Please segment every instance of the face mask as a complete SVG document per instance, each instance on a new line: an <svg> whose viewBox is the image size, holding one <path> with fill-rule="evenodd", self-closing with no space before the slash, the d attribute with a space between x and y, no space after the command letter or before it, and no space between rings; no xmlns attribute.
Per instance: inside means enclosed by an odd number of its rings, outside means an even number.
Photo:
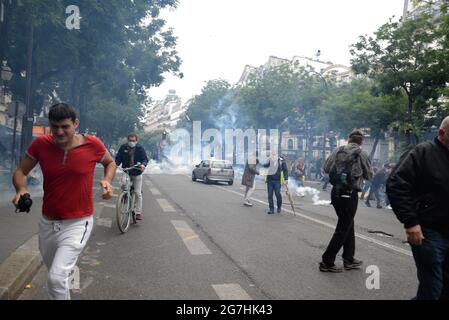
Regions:
<svg viewBox="0 0 449 320"><path fill-rule="evenodd" d="M137 142L128 142L128 146L132 148L134 148L136 146Z"/></svg>

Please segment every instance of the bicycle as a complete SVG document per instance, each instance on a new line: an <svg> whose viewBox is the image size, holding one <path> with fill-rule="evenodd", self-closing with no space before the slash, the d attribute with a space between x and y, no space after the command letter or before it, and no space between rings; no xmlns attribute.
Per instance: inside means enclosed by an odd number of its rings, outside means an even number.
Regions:
<svg viewBox="0 0 449 320"><path fill-rule="evenodd" d="M133 169L140 169L141 164L137 162L137 164L129 168L122 169L124 176L122 179L121 192L118 198L116 206L116 214L117 222L119 230L123 233L127 232L129 228L131 220L132 218L133 224L137 223L136 217L135 204L135 199L134 186L133 186L130 178L129 171Z"/></svg>

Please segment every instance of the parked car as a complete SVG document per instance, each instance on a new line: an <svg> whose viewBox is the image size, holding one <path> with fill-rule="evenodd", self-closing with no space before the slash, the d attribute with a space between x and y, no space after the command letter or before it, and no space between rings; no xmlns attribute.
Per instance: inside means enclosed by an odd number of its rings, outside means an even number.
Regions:
<svg viewBox="0 0 449 320"><path fill-rule="evenodd" d="M226 182L230 185L232 185L234 180L234 171L232 165L229 161L223 160L204 160L199 163L192 172L192 181L199 179L203 180L203 182L207 184L213 181L219 181Z"/></svg>

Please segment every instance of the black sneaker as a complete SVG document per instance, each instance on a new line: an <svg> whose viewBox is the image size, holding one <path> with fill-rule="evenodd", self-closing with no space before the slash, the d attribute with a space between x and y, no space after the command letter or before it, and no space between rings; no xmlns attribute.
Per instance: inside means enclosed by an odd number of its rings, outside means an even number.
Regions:
<svg viewBox="0 0 449 320"><path fill-rule="evenodd" d="M358 269L363 265L363 261L355 259L354 259L351 261L350 261L343 259L343 262L345 270Z"/></svg>
<svg viewBox="0 0 449 320"><path fill-rule="evenodd" d="M325 272L338 273L342 272L343 270L341 267L337 267L335 264L331 265L327 264L323 262L320 262L319 265L319 269L321 272Z"/></svg>
<svg viewBox="0 0 449 320"><path fill-rule="evenodd" d="M270 210L266 213L269 214L274 214L274 211L272 210Z"/></svg>
<svg viewBox="0 0 449 320"><path fill-rule="evenodd" d="M282 209L281 208L277 208L277 213L281 213Z"/></svg>
<svg viewBox="0 0 449 320"><path fill-rule="evenodd" d="M371 207L370 203L369 202L365 202L365 203L367 207Z"/></svg>

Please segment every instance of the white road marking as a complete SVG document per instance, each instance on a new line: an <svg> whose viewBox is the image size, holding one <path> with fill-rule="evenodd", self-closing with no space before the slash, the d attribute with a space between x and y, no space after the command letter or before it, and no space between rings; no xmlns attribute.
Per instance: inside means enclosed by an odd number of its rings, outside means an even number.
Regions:
<svg viewBox="0 0 449 320"><path fill-rule="evenodd" d="M153 183L149 180L144 180L146 185L149 187L153 187Z"/></svg>
<svg viewBox="0 0 449 320"><path fill-rule="evenodd" d="M410 250L407 250L387 243L364 235L363 234L355 233L355 236L366 241L370 242L389 249L394 251L411 257L413 256ZM294 212L288 209L283 208L282 210L290 213L294 215L333 229L335 229L335 225L330 224L315 218L302 214L298 213L294 213ZM220 186L215 186L218 188L225 191L236 194L243 198L244 195L237 192ZM257 199L253 197L251 199L255 201L268 206L268 203Z"/></svg>
<svg viewBox="0 0 449 320"><path fill-rule="evenodd" d="M104 203L104 207L111 208L116 208L116 205L113 203Z"/></svg>
<svg viewBox="0 0 449 320"><path fill-rule="evenodd" d="M187 248L192 255L196 255L213 254L200 239L198 235L194 232L186 222L182 220L171 220L171 222Z"/></svg>
<svg viewBox="0 0 449 320"><path fill-rule="evenodd" d="M106 227L111 228L112 224L112 220L107 218L97 218L95 223L96 225Z"/></svg>
<svg viewBox="0 0 449 320"><path fill-rule="evenodd" d="M221 300L252 300L250 296L247 294L245 290L243 290L239 284L220 284L216 285L212 285L213 288Z"/></svg>
<svg viewBox="0 0 449 320"><path fill-rule="evenodd" d="M176 212L176 211L170 203L165 199L156 199L160 206L164 212Z"/></svg>
<svg viewBox="0 0 449 320"><path fill-rule="evenodd" d="M161 195L160 191L156 188L152 187L154 188L150 188L151 193L154 195Z"/></svg>

